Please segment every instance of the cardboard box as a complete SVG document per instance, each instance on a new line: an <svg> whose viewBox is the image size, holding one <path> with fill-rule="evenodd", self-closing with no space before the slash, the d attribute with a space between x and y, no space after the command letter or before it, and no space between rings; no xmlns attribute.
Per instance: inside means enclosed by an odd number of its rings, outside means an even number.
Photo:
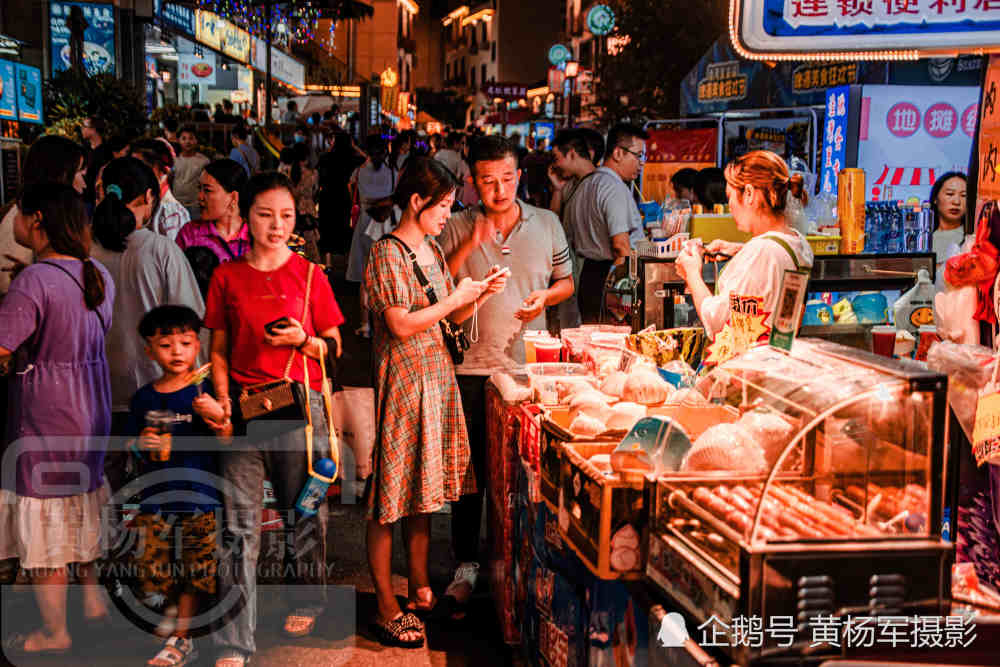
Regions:
<svg viewBox="0 0 1000 667"><path fill-rule="evenodd" d="M606 476L587 460L595 454L610 454L617 445L612 443L565 443L561 451L558 521L561 534L586 567L597 577L605 579L637 579L643 577L646 545L643 536L648 516L644 500L645 477L639 476Z"/></svg>

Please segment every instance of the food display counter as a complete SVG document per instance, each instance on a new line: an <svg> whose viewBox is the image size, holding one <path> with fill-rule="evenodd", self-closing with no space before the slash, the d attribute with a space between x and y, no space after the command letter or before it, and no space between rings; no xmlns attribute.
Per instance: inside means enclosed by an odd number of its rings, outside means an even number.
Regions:
<svg viewBox="0 0 1000 667"><path fill-rule="evenodd" d="M563 332L565 362L528 364L524 373L494 375L490 389L490 480L491 572L505 639L531 643L537 635L542 656L584 656L601 648L589 623L640 604L637 594L687 618L690 632L714 618L731 625L736 618L787 619L789 643L751 648L733 638L717 657L739 665L825 654L811 647L814 618L948 615L955 545L941 539L943 523L955 535L956 483L946 438L947 377L915 362L889 359L826 340L799 338L788 351L761 344L699 375L694 372L704 351L700 329L688 328L635 335L587 327ZM618 611L610 612L594 590L613 590ZM663 343L651 352L643 341L651 335ZM649 659L660 649L652 638ZM831 276L833 263L819 276Z"/></svg>
<svg viewBox="0 0 1000 667"><path fill-rule="evenodd" d="M743 665L758 659L800 654L810 646L812 620L818 617L947 615L954 546L940 538L944 506L953 504L953 480L945 480L945 444L946 377L911 365L905 365L824 341L799 340L790 353L760 346L720 366L698 383L706 396L740 410L743 416L736 424L716 426L711 439L703 435L690 451L680 469L647 480L647 502L651 518L646 572L650 582L698 621L757 616L789 619L790 646L752 649L733 641L732 659Z"/></svg>
<svg viewBox="0 0 1000 667"><path fill-rule="evenodd" d="M935 259L933 254L882 254L878 255L817 255L815 259L808 286L808 299L814 299L825 293L854 293L874 291L885 295L888 306L903 292L912 287L918 271L925 268L934 281ZM629 268L629 281L615 281L621 287L629 286L629 321L635 331L651 326L663 329L697 324L697 315L689 299L683 299L686 285L677 272L673 259L634 257ZM804 326L800 332L801 337L821 337L857 347L865 347L864 324L831 324L827 326ZM716 277L724 264L714 265L708 262L703 268L703 278L710 287L714 286Z"/></svg>

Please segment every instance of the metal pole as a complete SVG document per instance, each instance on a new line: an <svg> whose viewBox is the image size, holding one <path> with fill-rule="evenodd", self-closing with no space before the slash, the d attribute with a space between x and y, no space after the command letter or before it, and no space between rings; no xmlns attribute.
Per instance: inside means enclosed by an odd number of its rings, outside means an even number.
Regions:
<svg viewBox="0 0 1000 667"><path fill-rule="evenodd" d="M265 100L265 128L271 123L272 119L271 113L272 109L271 90L272 82L271 59L272 37L272 4L271 0L267 0L265 4L266 22L266 55Z"/></svg>

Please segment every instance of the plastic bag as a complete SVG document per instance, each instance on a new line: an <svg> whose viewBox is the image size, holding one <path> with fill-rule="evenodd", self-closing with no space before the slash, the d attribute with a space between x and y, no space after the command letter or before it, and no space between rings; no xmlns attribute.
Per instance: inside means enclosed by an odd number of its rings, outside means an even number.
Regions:
<svg viewBox="0 0 1000 667"><path fill-rule="evenodd" d="M980 390L990 382L995 361L992 351L987 347L976 345L963 345L948 341L933 343L928 352L927 364L930 369L948 375L948 401L967 437L971 443Z"/></svg>

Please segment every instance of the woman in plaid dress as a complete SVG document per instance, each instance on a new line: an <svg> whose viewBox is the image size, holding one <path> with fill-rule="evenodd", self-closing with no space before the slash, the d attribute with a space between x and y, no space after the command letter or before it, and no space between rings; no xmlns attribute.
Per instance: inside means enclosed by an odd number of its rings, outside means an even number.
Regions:
<svg viewBox="0 0 1000 667"><path fill-rule="evenodd" d="M465 279L455 287L440 247L430 238L439 235L450 214L457 184L445 167L430 158L411 159L392 197L403 213L393 239L385 238L373 244L366 269L364 285L375 323L374 350L376 366L377 439L368 496L368 557L378 601L378 615L372 629L384 644L411 647L423 646L423 624L411 613L402 613L391 586L392 528L396 521L403 518L409 558L409 610L426 610L434 605L427 570L430 514L475 488L465 424L453 365L437 323L445 317L459 323L472 316L475 308L506 285L503 277L488 284ZM413 269L414 258L434 290L438 302L432 305Z"/></svg>

